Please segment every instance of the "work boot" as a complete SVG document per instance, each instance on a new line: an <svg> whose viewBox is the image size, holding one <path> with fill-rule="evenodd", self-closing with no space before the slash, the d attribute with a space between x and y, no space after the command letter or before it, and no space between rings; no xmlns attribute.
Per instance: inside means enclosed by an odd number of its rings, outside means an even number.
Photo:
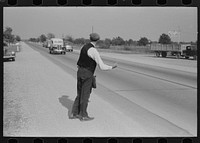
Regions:
<svg viewBox="0 0 200 143"><path fill-rule="evenodd" d="M88 116L80 118L80 121L90 121L94 119L94 117L91 117Z"/></svg>
<svg viewBox="0 0 200 143"><path fill-rule="evenodd" d="M69 119L80 119L81 117L82 116L75 114L77 115L71 114L69 115Z"/></svg>

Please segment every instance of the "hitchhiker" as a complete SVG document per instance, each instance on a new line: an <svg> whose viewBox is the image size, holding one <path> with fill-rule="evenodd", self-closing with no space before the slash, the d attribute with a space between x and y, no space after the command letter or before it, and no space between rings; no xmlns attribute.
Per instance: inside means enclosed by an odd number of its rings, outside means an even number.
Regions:
<svg viewBox="0 0 200 143"><path fill-rule="evenodd" d="M87 108L89 99L92 89L92 88L96 88L96 80L94 74L96 67L97 64L101 70L109 70L113 69L117 67L117 64L114 64L114 66L105 65L101 58L98 51L97 51L95 47L96 43L100 38L100 36L96 33L91 33L90 36L90 43L85 44L82 48L80 52L79 58L77 64L78 69L77 74L77 97L76 97L73 105L71 115L68 117L71 119L75 119L77 118L81 120L82 121L87 121L92 120L95 118L93 117L89 117L87 112Z"/></svg>

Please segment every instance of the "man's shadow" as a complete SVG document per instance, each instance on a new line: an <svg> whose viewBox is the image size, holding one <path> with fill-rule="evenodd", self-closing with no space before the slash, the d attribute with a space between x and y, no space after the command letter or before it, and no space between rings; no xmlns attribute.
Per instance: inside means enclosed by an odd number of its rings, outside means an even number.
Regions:
<svg viewBox="0 0 200 143"><path fill-rule="evenodd" d="M59 98L59 102L66 108L68 109L68 118L70 116L72 108L74 101L73 101L68 98L70 96L65 95L61 95L63 96Z"/></svg>

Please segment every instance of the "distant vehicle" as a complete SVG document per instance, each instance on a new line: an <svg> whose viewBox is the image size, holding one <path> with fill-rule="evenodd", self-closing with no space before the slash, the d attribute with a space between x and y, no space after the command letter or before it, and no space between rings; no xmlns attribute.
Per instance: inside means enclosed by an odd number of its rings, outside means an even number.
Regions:
<svg viewBox="0 0 200 143"><path fill-rule="evenodd" d="M197 58L197 45L189 45L185 47L186 48L182 50L182 52L185 58L188 59L191 57L194 57L192 58L196 60Z"/></svg>
<svg viewBox="0 0 200 143"><path fill-rule="evenodd" d="M48 48L50 48L52 42L50 41L52 40L48 40L47 38L47 40L43 42L43 47Z"/></svg>
<svg viewBox="0 0 200 143"><path fill-rule="evenodd" d="M59 38L51 38L50 43L47 44L50 44L49 50L50 54L60 53L61 54L66 54L65 48L64 45L63 40Z"/></svg>
<svg viewBox="0 0 200 143"><path fill-rule="evenodd" d="M155 43L157 44L151 44L150 46L150 50L155 52L155 53L157 57L163 56L161 57L165 57L169 54L166 53L169 53L174 56L176 56L176 58L185 57L187 60L190 57L194 57L192 58L196 60L197 54L197 47L196 45L186 44L161 44Z"/></svg>
<svg viewBox="0 0 200 143"><path fill-rule="evenodd" d="M17 46L17 52L21 51L20 50L21 45L20 44L18 41L15 45Z"/></svg>
<svg viewBox="0 0 200 143"><path fill-rule="evenodd" d="M9 49L8 45L5 43L3 43L4 54L3 59L6 60L10 60L15 61L15 57L16 57L15 51Z"/></svg>
<svg viewBox="0 0 200 143"><path fill-rule="evenodd" d="M44 41L42 45L43 47L47 48L47 46L48 42L46 41Z"/></svg>
<svg viewBox="0 0 200 143"><path fill-rule="evenodd" d="M71 44L67 42L64 43L65 47L65 50L68 52L73 52L73 48L72 44Z"/></svg>

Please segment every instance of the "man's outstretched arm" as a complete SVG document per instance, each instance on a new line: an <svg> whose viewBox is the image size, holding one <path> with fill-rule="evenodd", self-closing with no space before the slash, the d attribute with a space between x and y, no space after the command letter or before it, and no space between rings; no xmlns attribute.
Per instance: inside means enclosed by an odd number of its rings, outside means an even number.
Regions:
<svg viewBox="0 0 200 143"><path fill-rule="evenodd" d="M117 67L117 64L113 65L115 66L111 66L104 64L104 63L100 56L98 51L94 48L90 48L88 51L88 56L92 58L98 65L101 70L109 70L113 69Z"/></svg>

